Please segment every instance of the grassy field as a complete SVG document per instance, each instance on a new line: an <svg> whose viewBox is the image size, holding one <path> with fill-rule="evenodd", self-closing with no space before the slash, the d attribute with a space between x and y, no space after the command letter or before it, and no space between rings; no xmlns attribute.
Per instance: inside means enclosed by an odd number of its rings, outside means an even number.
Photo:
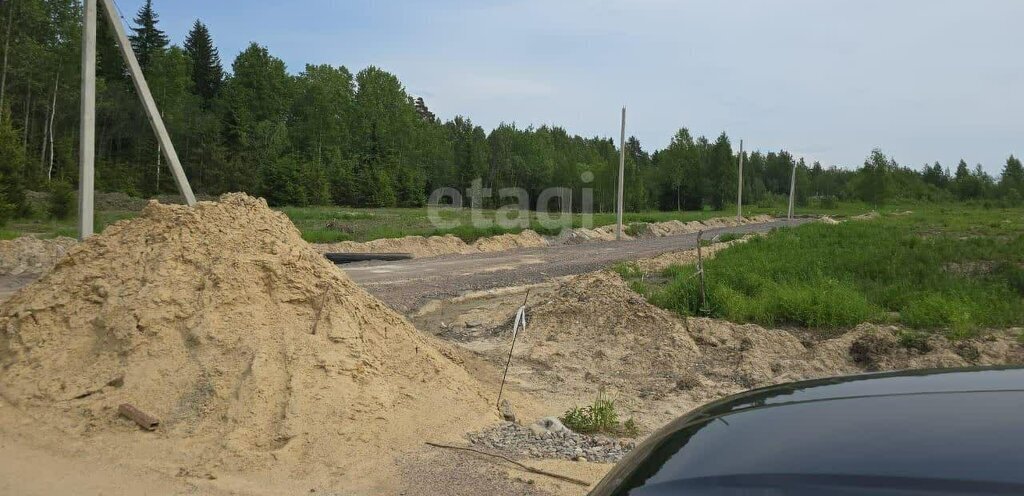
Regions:
<svg viewBox="0 0 1024 496"><path fill-rule="evenodd" d="M426 236L452 234L470 242L480 237L521 231L521 228L506 229L499 226L476 228L471 225L471 212L467 209L444 217L462 222L462 227L439 229L431 224L425 208L376 208L370 209L329 206L313 207L286 207L280 208L297 226L306 240L312 242L360 241L416 235ZM0 232L0 239L8 239L26 234L47 237L76 235L74 220L57 221L38 214L30 218L12 220ZM628 212L623 216L626 223L678 220L687 221L735 215L735 206L719 211L711 210L679 212ZM840 203L831 209L813 205L798 208L798 214L826 214L836 216L856 215L872 209L861 203ZM113 222L135 216L138 212L130 210L98 210L96 214L96 227L98 231ZM744 206L744 215L772 214L785 215L785 204L770 206ZM547 235L558 235L558 229L546 228L539 223L534 212L530 212L530 228ZM593 226L609 225L615 222L615 213L594 213ZM885 209L891 212L914 207L905 205L896 205ZM572 221L574 228L582 225L582 216L575 214ZM497 212L493 210L483 210L482 216L492 220Z"/></svg>
<svg viewBox="0 0 1024 496"><path fill-rule="evenodd" d="M692 267L674 266L654 278L655 283L633 284L655 304L688 315L702 314L771 326L794 326L826 330L847 327L863 322L896 322L915 329L946 332L953 337L969 336L980 329L1024 325L1024 209L994 209L929 206L905 215L888 214L874 221L845 222L839 225L811 224L779 231L724 250L705 264L706 306L701 304L699 284ZM635 281L639 274L622 266L619 272Z"/></svg>

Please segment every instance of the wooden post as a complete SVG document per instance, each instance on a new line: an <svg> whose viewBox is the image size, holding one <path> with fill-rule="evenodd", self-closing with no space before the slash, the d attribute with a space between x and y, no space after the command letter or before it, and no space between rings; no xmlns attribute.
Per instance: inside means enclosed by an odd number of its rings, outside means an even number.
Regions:
<svg viewBox="0 0 1024 496"><path fill-rule="evenodd" d="M739 159L738 184L737 207L737 219L742 218L742 203L743 181L743 162L744 158L743 151L743 139L740 140Z"/></svg>
<svg viewBox="0 0 1024 496"><path fill-rule="evenodd" d="M180 192L190 206L196 203L194 195L169 136L138 62L112 0L101 0L108 19L115 33L115 37L129 71L130 75L144 108L149 121L156 135L164 155ZM95 55L93 54L91 63L95 64Z"/></svg>
<svg viewBox="0 0 1024 496"><path fill-rule="evenodd" d="M82 51L80 150L79 203L78 238L82 240L94 234L94 200L95 126L95 94L96 50L96 20L97 0L84 0L83 10Z"/></svg>
<svg viewBox="0 0 1024 496"><path fill-rule="evenodd" d="M698 269L701 299L701 312L704 313L707 307L706 296L704 272L702 256L702 240L703 230L698 231L697 240Z"/></svg>
<svg viewBox="0 0 1024 496"><path fill-rule="evenodd" d="M621 240L622 234L623 202L624 176L625 146L625 130L626 108L623 106L621 117L620 146L620 159L618 175L618 184L616 224L616 240Z"/></svg>

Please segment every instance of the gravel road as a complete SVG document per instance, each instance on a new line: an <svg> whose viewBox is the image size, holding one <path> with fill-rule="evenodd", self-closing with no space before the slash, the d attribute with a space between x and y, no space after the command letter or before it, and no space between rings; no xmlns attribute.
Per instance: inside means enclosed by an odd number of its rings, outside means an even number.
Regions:
<svg viewBox="0 0 1024 496"><path fill-rule="evenodd" d="M549 278L595 271L621 261L652 257L668 252L695 248L697 233L658 238L648 238L617 242L595 242L463 255L448 255L394 262L361 262L339 266L357 283L398 311L406 313L433 299L453 297L468 291L481 290L542 282ZM795 219L791 221L779 220L765 223L705 230L705 240L726 233L742 234L768 231L778 227L799 225L813 219Z"/></svg>

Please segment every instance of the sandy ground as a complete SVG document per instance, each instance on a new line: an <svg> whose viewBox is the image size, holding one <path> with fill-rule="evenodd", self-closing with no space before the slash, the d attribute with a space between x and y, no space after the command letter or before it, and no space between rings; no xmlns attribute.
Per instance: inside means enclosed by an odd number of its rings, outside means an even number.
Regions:
<svg viewBox="0 0 1024 496"><path fill-rule="evenodd" d="M244 377L235 383L251 399L236 405L229 390L213 394L218 400L153 432L145 432L112 414L108 406L135 390L131 384L101 387L82 398L73 386L97 359L86 345L94 339L77 331L118 334L117 323L76 323L79 315L102 314L108 296L92 282L118 270L114 265L63 269L39 282L55 293L17 295L4 308L6 334L15 318L21 340L0 339L0 358L7 360L0 397L0 494L230 494L583 495L589 488L530 473L493 457L426 446L424 440L465 446L463 435L498 422L493 406L510 342L510 320L528 292L528 327L518 340L505 394L523 423L590 402L599 391L615 397L622 416L637 419L643 435L699 404L750 388L798 379L876 370L1024 362L1018 329L993 331L978 339L956 344L935 336L920 350L899 346L894 327L863 325L827 339L798 331L728 323L711 319L684 319L650 305L612 272L596 270L616 261L638 259L645 271L692 260L693 234L608 243L527 249L389 264L357 264L346 271L354 280L406 313L408 320L428 336L404 335L407 324L349 285L342 272L287 247L290 240L270 251L315 277L282 278L296 269L250 245L224 256L243 257L223 267L248 267L258 255L264 268L252 277L217 273L216 280L239 280L233 290L209 301L205 334L183 340L185 348L159 347L133 334L117 353L131 363L164 363L189 377L194 360L173 353L207 357L223 377ZM325 306L324 278L332 280L339 299L326 307L337 308L321 330L375 361L373 376L347 383L345 391L331 391L333 382L319 383L324 354L331 344L302 335L304 346L265 363L281 365L300 380L283 389L274 373L253 389L230 353L250 353L246 345L236 349L237 330L258 327L267 319L277 323L260 331L258 354L284 349L276 334L309 327ZM191 301L175 299L147 276L139 280L121 274L139 287L107 312L126 313L119 305L154 310ZM531 459L517 453L503 453L530 466L596 483L611 465L561 460ZM172 264L171 279L187 285L212 263L198 255ZM140 333L179 321L171 312L136 318ZM150 247L106 258L111 264L162 258ZM454 415L451 400L468 394L487 403ZM0 300L33 276L0 277ZM236 299L255 315L225 314L215 302ZM719 228L721 232L758 232L774 226L770 224ZM365 322L374 322L357 341L339 336ZM10 362L12 346L39 356ZM59 288L84 288L81 296L68 299L57 294ZM343 408L349 404L361 405L350 415L321 408ZM280 444L281 419L288 419L288 440ZM154 371L128 367L129 378ZM133 400L161 404L148 393ZM61 377L60 381L34 381L31 377ZM253 431L244 424L251 420L264 426ZM222 432L224 417L237 427ZM283 416L261 417L267 407ZM160 386L167 396L179 394L177 389ZM205 381L213 369L190 380ZM408 375L402 369L433 371ZM382 351L385 343L403 352ZM169 412L182 406L168 401Z"/></svg>

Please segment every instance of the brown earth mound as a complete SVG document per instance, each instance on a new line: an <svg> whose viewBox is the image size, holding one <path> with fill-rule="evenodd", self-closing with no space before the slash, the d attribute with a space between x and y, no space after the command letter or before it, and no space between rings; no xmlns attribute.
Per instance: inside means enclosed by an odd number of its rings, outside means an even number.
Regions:
<svg viewBox="0 0 1024 496"><path fill-rule="evenodd" d="M59 237L51 239L40 239L30 236L24 236L11 240L0 240L0 275L40 274L50 270L66 253L70 247L76 244L77 240L66 237Z"/></svg>
<svg viewBox="0 0 1024 496"><path fill-rule="evenodd" d="M501 251L516 248L523 248L547 246L548 244L547 240L534 231L528 229L516 234L506 234L489 237L480 238L473 243L472 248L477 251L485 252Z"/></svg>
<svg viewBox="0 0 1024 496"><path fill-rule="evenodd" d="M346 241L334 243L313 245L319 253L343 252L362 253L408 253L416 257L426 257L457 253L468 253L474 250L461 239L449 234L450 235L425 237L421 236L409 236L398 238L386 238L363 242Z"/></svg>
<svg viewBox="0 0 1024 496"><path fill-rule="evenodd" d="M425 439L459 435L469 428L496 419L474 381L403 319L365 292L305 243L287 217L269 209L263 200L230 193L216 203L202 202L193 208L150 203L137 219L119 222L71 249L54 270L0 306L0 396L39 423L94 442L96 452L158 454L162 461L196 469L269 470L321 480L348 476L362 482L389 468L389 456ZM163 421L155 434L143 433L116 413L120 403L130 403Z"/></svg>
<svg viewBox="0 0 1024 496"><path fill-rule="evenodd" d="M832 338L805 331L773 329L706 318L683 318L648 303L613 272L604 271L561 279L544 287L531 287L527 331L518 337L510 380L543 401L554 415L571 406L589 403L601 389L619 402L623 419L634 415L646 432L706 402L751 388L790 381L884 370L1024 363L1024 348L1017 338L1021 330L991 331L982 337L953 342L938 334L926 335L894 327L865 324ZM442 318L456 326L463 320L452 311L468 307L467 317L478 323L462 332L441 332L448 339L453 333L462 346L484 354L491 361L502 365L508 353L510 323L507 319L522 300L522 293L483 297L485 302L453 301ZM430 316L421 316L416 319L430 329Z"/></svg>
<svg viewBox="0 0 1024 496"><path fill-rule="evenodd" d="M529 308L529 330L524 335L524 358L545 365L546 373L562 381L585 382L594 391L603 390L616 395L641 396L669 372L694 361L698 353L697 347L678 319L668 312L648 304L644 298L630 290L618 275L610 272L596 272L572 278L557 288L551 298Z"/></svg>

